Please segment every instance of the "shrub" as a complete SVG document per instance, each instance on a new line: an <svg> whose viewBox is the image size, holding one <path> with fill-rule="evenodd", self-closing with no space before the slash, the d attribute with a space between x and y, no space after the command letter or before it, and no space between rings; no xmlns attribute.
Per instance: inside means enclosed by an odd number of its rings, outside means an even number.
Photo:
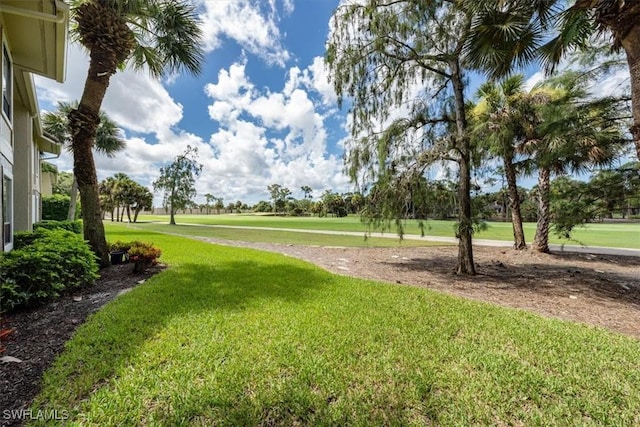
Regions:
<svg viewBox="0 0 640 427"><path fill-rule="evenodd" d="M31 244L36 240L40 239L48 235L47 231L54 230L64 230L72 232L79 235L82 233L82 226L80 221L64 221L48 220L46 221L42 221L34 224L34 231L19 231L14 234L14 249L21 249Z"/></svg>
<svg viewBox="0 0 640 427"><path fill-rule="evenodd" d="M82 225L81 221L77 220L73 221L63 220L43 220L33 225L34 231L41 229L61 229L73 232L77 234L82 234Z"/></svg>
<svg viewBox="0 0 640 427"><path fill-rule="evenodd" d="M36 240L43 237L43 231L18 231L20 232L15 232L14 237L14 247L13 245L14 250L22 249L27 246L32 244Z"/></svg>
<svg viewBox="0 0 640 427"><path fill-rule="evenodd" d="M55 220L62 221L67 220L69 206L70 204L70 197L66 195L54 194L54 195L42 197L42 220Z"/></svg>
<svg viewBox="0 0 640 427"><path fill-rule="evenodd" d="M88 246L78 234L64 230L50 230L42 229L32 233L28 238L21 238L21 247L5 254L0 259L0 300L2 300L2 310L9 310L19 306L30 305L58 296L65 290L80 288L92 284L98 276L98 268L95 256ZM31 243L25 244L28 239Z"/></svg>
<svg viewBox="0 0 640 427"><path fill-rule="evenodd" d="M125 252L129 251L129 250L134 242L133 242L114 241L116 242L110 243L108 245L110 253L111 252L120 252L124 251Z"/></svg>
<svg viewBox="0 0 640 427"><path fill-rule="evenodd" d="M161 256L161 250L150 243L134 241L129 248L128 253L129 260L134 263L134 272L144 271L148 267L157 263L157 259Z"/></svg>
<svg viewBox="0 0 640 427"><path fill-rule="evenodd" d="M28 299L29 295L16 284L15 280L9 278L5 279L3 278L3 274L0 274L0 313L12 311L14 308L26 303Z"/></svg>

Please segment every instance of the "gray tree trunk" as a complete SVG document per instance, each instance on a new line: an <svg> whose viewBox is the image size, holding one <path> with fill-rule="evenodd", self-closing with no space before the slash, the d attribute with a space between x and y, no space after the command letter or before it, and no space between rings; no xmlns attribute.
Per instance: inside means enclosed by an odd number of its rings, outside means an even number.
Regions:
<svg viewBox="0 0 640 427"><path fill-rule="evenodd" d="M467 125L464 101L464 86L462 73L459 62L456 60L451 62L452 73L451 80L454 91L455 99L456 125L456 144L460 154L459 165L459 179L458 186L459 208L458 255L456 270L457 274L471 275L475 275L475 268L473 256L472 237L472 221L471 198L471 174L470 145L469 138L466 134L466 129Z"/></svg>
<svg viewBox="0 0 640 427"><path fill-rule="evenodd" d="M512 160L509 156L505 156L504 160L505 176L506 176L509 199L509 204L511 212L513 233L514 237L514 249L519 250L526 249L525 235L524 234L521 213L519 195L517 189L516 173L513 165Z"/></svg>
<svg viewBox="0 0 640 427"><path fill-rule="evenodd" d="M533 249L539 252L549 253L548 239L551 221L550 208L550 170L544 167L539 169L538 182L538 220L533 245Z"/></svg>
<svg viewBox="0 0 640 427"><path fill-rule="evenodd" d="M76 214L76 210L78 191L78 183L74 173L72 184L70 198L70 203L68 213L68 221L74 221Z"/></svg>

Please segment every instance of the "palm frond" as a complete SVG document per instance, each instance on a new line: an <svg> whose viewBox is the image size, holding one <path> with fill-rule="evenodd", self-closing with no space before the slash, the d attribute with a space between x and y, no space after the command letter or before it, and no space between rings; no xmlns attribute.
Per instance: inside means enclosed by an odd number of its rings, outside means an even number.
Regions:
<svg viewBox="0 0 640 427"><path fill-rule="evenodd" d="M558 15L558 34L539 48L539 54L545 70L548 74L552 73L559 62L568 53L574 50L588 46L590 38L596 33L597 29L591 15L590 11L579 8L570 8Z"/></svg>
<svg viewBox="0 0 640 427"><path fill-rule="evenodd" d="M97 152L101 153L109 157L114 157L116 153L125 149L126 147L126 143L122 137L122 132L115 122L112 121L105 113L101 112L100 117L100 123L97 129L96 138L94 148Z"/></svg>
<svg viewBox="0 0 640 427"><path fill-rule="evenodd" d="M148 0L144 2L146 6L130 17L130 27L137 42L130 59L130 64L135 68L141 68L146 67L153 76L159 77L165 74L184 71L191 74L198 74L204 61L204 55L200 42L202 35L196 11L192 5L180 0Z"/></svg>
<svg viewBox="0 0 640 427"><path fill-rule="evenodd" d="M525 13L518 10L508 10L490 9L476 14L472 25L472 31L464 47L465 61L473 68L487 73L490 78L498 78L510 74L514 68L520 68L536 60L537 52L543 40L544 32L537 21L532 21L529 13Z"/></svg>

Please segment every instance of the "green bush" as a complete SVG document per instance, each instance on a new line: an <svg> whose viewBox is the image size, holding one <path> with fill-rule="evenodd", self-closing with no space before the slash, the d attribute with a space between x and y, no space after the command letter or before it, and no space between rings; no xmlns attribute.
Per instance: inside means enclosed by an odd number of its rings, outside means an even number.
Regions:
<svg viewBox="0 0 640 427"><path fill-rule="evenodd" d="M63 220L43 220L33 225L34 231L41 229L61 229L73 232L77 234L82 234L82 225L81 221L77 220L73 221Z"/></svg>
<svg viewBox="0 0 640 427"><path fill-rule="evenodd" d="M18 250L22 249L27 246L30 245L36 240L43 237L44 233L41 231L19 231L14 234L14 244L13 249Z"/></svg>
<svg viewBox="0 0 640 427"><path fill-rule="evenodd" d="M42 197L42 220L55 220L62 221L67 220L68 212L70 204L70 197L66 195L54 194L54 195Z"/></svg>
<svg viewBox="0 0 640 427"><path fill-rule="evenodd" d="M108 243L108 245L110 252L122 252L120 251L128 252L134 242L133 242L116 241L112 243Z"/></svg>
<svg viewBox="0 0 640 427"><path fill-rule="evenodd" d="M9 312L15 308L25 303L28 299L28 293L20 288L13 279L3 279L1 274L0 277L0 313Z"/></svg>
<svg viewBox="0 0 640 427"><path fill-rule="evenodd" d="M14 235L14 249L21 249L31 244L36 240L44 237L48 235L45 231L54 230L65 230L80 235L82 234L82 225L80 221L65 221L47 220L33 224L34 232L24 231L16 232Z"/></svg>
<svg viewBox="0 0 640 427"><path fill-rule="evenodd" d="M161 254L161 250L150 243L137 241L133 241L128 251L128 257L130 261L134 263L134 271L137 272L143 271L148 267L156 264Z"/></svg>
<svg viewBox="0 0 640 427"><path fill-rule="evenodd" d="M51 230L41 229L28 236L26 232L21 238L19 248L5 254L0 259L0 297L3 311L8 311L16 307L36 304L45 300L59 296L63 291L91 285L97 277L98 268L95 256L86 243L78 234L64 230Z"/></svg>

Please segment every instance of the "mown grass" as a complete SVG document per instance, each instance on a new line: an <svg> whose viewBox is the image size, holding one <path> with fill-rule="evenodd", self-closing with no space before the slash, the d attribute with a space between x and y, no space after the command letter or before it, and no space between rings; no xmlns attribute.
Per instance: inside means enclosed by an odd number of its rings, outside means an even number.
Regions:
<svg viewBox="0 0 640 427"><path fill-rule="evenodd" d="M32 409L70 410L72 424L105 426L138 425L182 426L187 425L547 425L638 425L640 421L640 341L595 328L543 318L528 313L465 300L417 288L396 286L332 275L309 264L276 254L217 245L108 225L109 239L151 241L163 249L163 258L171 267L105 307L79 328L63 354L45 376L43 389Z"/></svg>
<svg viewBox="0 0 640 427"><path fill-rule="evenodd" d="M310 233L252 229L222 228L192 225L172 225L152 223L139 223L131 226L138 229L192 236L210 237L231 240L237 240L251 242L267 242L289 244L325 246L362 247L418 247L451 245L451 244L427 241L407 240L371 237L365 239L364 235L358 236L320 234Z"/></svg>
<svg viewBox="0 0 640 427"><path fill-rule="evenodd" d="M281 217L258 215L177 215L177 222L199 224L286 228L324 230L365 232L366 228L360 221L359 217L353 216L341 218L295 217ZM640 223L594 223L578 228L574 231L573 240L560 239L551 232L550 237L550 243L629 248L640 248ZM508 222L487 222L488 230L476 233L475 238L498 240L513 240L512 224ZM435 236L454 237L454 221L428 220L425 224L425 235ZM532 242L535 233L536 223L524 223L524 229L527 242ZM421 234L417 221L407 220L404 233L413 234ZM168 221L168 216L154 215L145 215L140 217L141 221Z"/></svg>

